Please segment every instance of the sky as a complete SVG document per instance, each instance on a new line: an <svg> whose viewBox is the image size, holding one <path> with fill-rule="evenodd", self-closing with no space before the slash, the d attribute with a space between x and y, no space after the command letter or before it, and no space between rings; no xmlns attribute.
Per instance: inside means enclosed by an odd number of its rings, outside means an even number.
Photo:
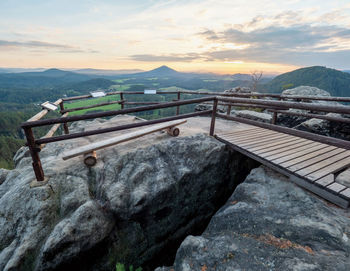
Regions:
<svg viewBox="0 0 350 271"><path fill-rule="evenodd" d="M247 73L254 71L262 71L267 74L285 72L301 67L319 65L342 70L350 68L350 0L344 0L248 0L186 0L131 0L127 1L115 0L0 0L0 67L47 68L139 69L148 70L163 65L167 65L177 70L186 72Z"/></svg>

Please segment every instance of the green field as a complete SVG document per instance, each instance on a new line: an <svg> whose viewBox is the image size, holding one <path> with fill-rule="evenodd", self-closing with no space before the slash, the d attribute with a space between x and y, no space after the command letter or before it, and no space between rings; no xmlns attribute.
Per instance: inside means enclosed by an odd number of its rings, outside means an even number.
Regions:
<svg viewBox="0 0 350 271"><path fill-rule="evenodd" d="M68 109L81 107L98 104L111 101L115 101L120 100L120 95L110 95L112 96L108 96L97 98L93 98L82 100L80 100L68 103L65 103L65 108ZM84 114L90 112L114 110L120 109L121 106L118 104L111 104L113 105L109 105L98 107L71 112L68 114L71 116Z"/></svg>

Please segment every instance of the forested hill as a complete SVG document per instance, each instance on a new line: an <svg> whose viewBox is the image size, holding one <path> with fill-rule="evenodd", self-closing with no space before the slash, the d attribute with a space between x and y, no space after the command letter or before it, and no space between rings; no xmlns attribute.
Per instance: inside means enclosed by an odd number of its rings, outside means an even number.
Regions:
<svg viewBox="0 0 350 271"><path fill-rule="evenodd" d="M350 74L348 73L337 70L319 66L315 66L311 67L308 67L295 70L294 71L282 74L276 77L268 83L263 86L264 92L279 93L285 89L299 86L304 85L316 87L323 89L331 93L332 96L350 96Z"/></svg>

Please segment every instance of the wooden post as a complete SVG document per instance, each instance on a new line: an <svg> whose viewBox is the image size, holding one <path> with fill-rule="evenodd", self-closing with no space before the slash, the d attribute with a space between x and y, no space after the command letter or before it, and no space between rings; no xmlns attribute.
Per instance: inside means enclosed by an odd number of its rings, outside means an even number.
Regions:
<svg viewBox="0 0 350 271"><path fill-rule="evenodd" d="M180 101L181 98L181 94L179 90L177 93L177 101ZM176 111L176 115L179 115L180 113L180 106L177 106Z"/></svg>
<svg viewBox="0 0 350 271"><path fill-rule="evenodd" d="M273 114L273 116L271 120L271 124L275 125L277 121L278 113L275 111ZM283 99L280 97L277 99L280 101Z"/></svg>
<svg viewBox="0 0 350 271"><path fill-rule="evenodd" d="M120 100L123 101L123 93L120 93ZM124 102L121 102L121 109L124 109Z"/></svg>
<svg viewBox="0 0 350 271"><path fill-rule="evenodd" d="M227 110L227 115L230 115L231 109L231 105L228 105Z"/></svg>
<svg viewBox="0 0 350 271"><path fill-rule="evenodd" d="M213 108L211 121L210 132L210 136L213 136L214 134L215 124L216 114L218 101L215 97L215 100L213 102Z"/></svg>
<svg viewBox="0 0 350 271"><path fill-rule="evenodd" d="M36 178L38 182L44 181L44 174L41 163L39 155L40 148L36 146L33 132L30 126L25 128L23 128L27 139L27 143L31 154L33 163L32 164Z"/></svg>
<svg viewBox="0 0 350 271"><path fill-rule="evenodd" d="M64 133L67 134L69 134L69 129L67 123L64 123L63 125L64 129ZM63 100L60 104L60 108L62 116L64 113L62 112L64 109L64 103Z"/></svg>

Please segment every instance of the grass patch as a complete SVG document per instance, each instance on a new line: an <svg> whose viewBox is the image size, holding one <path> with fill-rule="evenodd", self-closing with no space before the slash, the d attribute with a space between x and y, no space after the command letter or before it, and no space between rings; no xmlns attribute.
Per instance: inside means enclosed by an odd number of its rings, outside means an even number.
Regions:
<svg viewBox="0 0 350 271"><path fill-rule="evenodd" d="M69 103L65 103L65 109L69 109L74 108L88 106L106 102L120 100L120 95L110 95L112 96L108 96L97 98L88 99L75 101ZM71 112L68 114L71 116L84 114L90 112L96 112L97 110L102 111L117 110L121 108L122 107L118 104L111 104L113 105L109 105L98 107Z"/></svg>

